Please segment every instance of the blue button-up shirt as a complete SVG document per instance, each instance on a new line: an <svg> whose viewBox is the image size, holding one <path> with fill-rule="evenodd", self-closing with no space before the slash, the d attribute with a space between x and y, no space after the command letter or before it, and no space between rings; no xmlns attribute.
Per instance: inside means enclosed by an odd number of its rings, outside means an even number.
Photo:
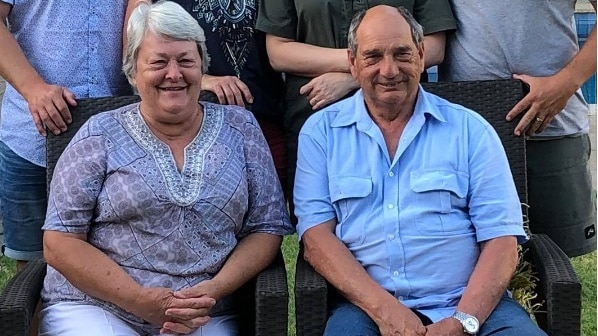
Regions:
<svg viewBox="0 0 598 336"><path fill-rule="evenodd" d="M46 0L42 1L24 0L0 0L13 6L8 17L9 27L28 60L46 82L66 87L78 98L112 96L129 92L129 86L121 70L122 32L127 0ZM36 129L26 101L8 82L2 104L0 123L0 139L18 155L40 166L45 166L45 138L40 135Z"/></svg>
<svg viewBox="0 0 598 336"><path fill-rule="evenodd" d="M479 257L479 243L501 236L518 236L520 242L525 241L520 204L504 150L494 129L479 114L426 92L420 87L414 112L401 136L395 156L391 161L382 133L367 112L361 90L351 97L325 108L308 119L300 133L294 195L299 237L310 228L332 219L337 219L336 233L371 277L408 307L417 309L435 321L452 315Z"/></svg>

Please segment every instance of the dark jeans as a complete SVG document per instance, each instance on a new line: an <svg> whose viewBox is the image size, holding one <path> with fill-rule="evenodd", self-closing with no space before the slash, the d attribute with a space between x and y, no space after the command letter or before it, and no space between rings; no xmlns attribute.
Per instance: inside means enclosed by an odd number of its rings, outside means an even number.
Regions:
<svg viewBox="0 0 598 336"><path fill-rule="evenodd" d="M36 165L22 158L13 152L10 148L0 141L0 211L2 215L2 223L4 230L4 241L3 252L7 257L18 260L33 260L42 257L42 238L43 234L41 228L44 223L47 205L46 186L46 169Z"/></svg>
<svg viewBox="0 0 598 336"><path fill-rule="evenodd" d="M501 300L493 312L481 327L478 336L546 336L546 333L536 326L527 313L517 302L505 295ZM362 310L358 307L348 302L343 300L334 307L328 320L324 334L326 336L379 336L380 334L378 327L372 319ZM416 313L425 326L432 323L427 317L417 311Z"/></svg>

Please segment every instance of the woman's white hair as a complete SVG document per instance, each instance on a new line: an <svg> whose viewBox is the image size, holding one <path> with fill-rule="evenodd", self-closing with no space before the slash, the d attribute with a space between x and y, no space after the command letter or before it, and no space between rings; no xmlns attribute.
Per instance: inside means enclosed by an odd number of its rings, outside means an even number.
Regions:
<svg viewBox="0 0 598 336"><path fill-rule="evenodd" d="M204 32L195 19L184 9L179 5L171 1L160 1L153 4L143 2L136 7L130 16L127 27L127 40L125 53L123 61L123 71L130 83L132 83L132 79L136 73L136 62L140 46L146 34L151 33L164 38L177 41L193 41L197 44L198 50L202 59L202 70L205 74L209 65L209 58L207 51Z"/></svg>

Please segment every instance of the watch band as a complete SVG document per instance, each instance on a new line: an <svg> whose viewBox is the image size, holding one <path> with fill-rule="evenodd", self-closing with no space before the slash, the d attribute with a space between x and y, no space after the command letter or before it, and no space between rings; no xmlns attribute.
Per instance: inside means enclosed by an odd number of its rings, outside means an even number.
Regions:
<svg viewBox="0 0 598 336"><path fill-rule="evenodd" d="M459 321L463 327L463 331L468 334L471 335L476 335L479 330L479 322L475 316L459 311L455 311L455 312L452 317Z"/></svg>

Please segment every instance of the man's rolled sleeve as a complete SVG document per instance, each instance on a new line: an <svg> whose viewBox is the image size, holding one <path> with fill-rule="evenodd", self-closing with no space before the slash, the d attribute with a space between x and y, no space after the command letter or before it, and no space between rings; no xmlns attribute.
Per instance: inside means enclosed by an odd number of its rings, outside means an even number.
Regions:
<svg viewBox="0 0 598 336"><path fill-rule="evenodd" d="M489 124L479 136L470 137L470 153L469 157L470 167L470 200L469 204L471 220L476 229L477 238L479 242L503 236L516 236L519 243L525 242L527 237L523 228L523 221L521 206L505 152L498 136Z"/></svg>
<svg viewBox="0 0 598 336"><path fill-rule="evenodd" d="M324 133L315 124L312 117L305 125L298 138L298 152L295 181L294 194L295 214L298 219L297 231L299 240L305 231L312 227L319 225L336 217L330 198L327 169L326 144Z"/></svg>

